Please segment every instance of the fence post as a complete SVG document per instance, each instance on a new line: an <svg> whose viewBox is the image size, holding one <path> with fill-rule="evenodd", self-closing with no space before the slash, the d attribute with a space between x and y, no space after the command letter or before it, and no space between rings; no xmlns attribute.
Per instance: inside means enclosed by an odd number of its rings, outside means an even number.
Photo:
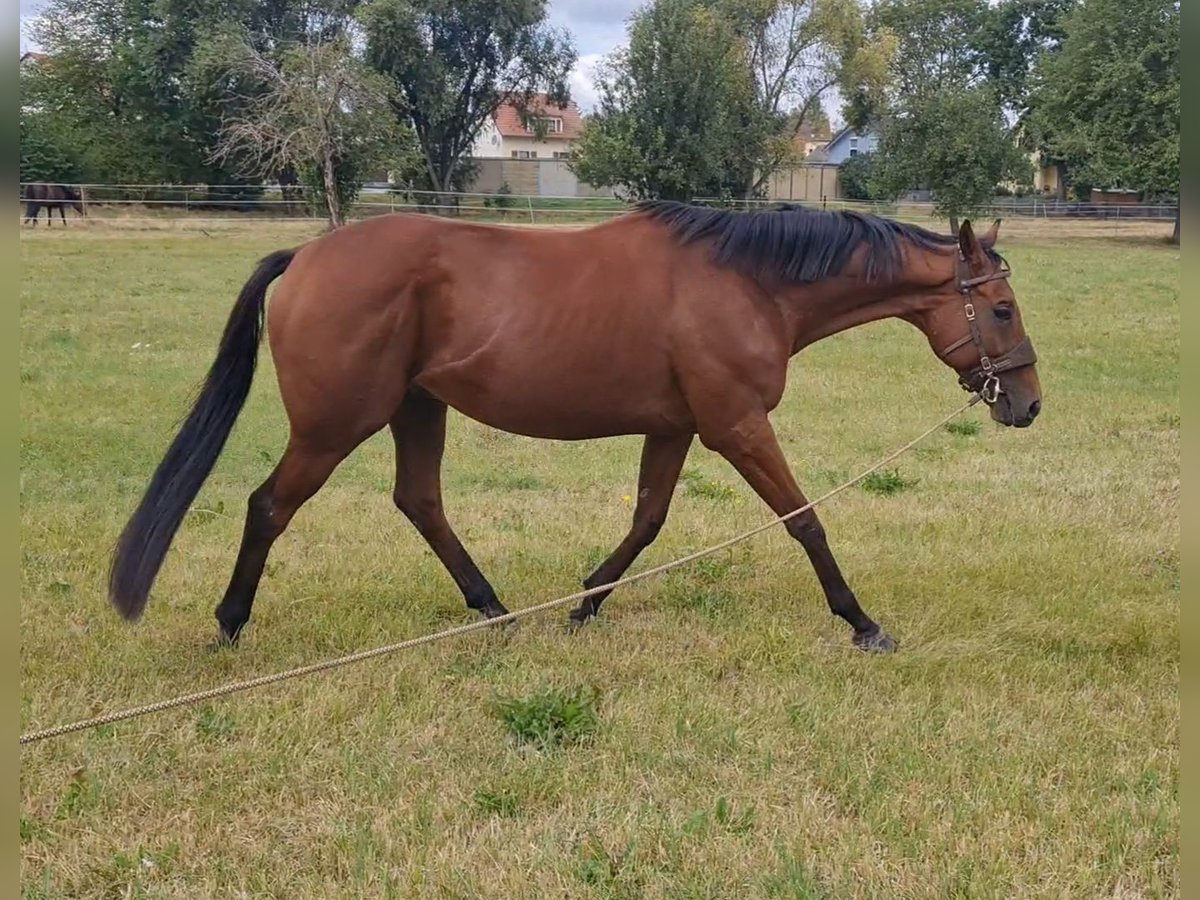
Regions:
<svg viewBox="0 0 1200 900"><path fill-rule="evenodd" d="M527 200L529 212L530 220L531 224L535 224L534 215L534 210L532 204L532 197L529 195L527 195Z"/></svg>

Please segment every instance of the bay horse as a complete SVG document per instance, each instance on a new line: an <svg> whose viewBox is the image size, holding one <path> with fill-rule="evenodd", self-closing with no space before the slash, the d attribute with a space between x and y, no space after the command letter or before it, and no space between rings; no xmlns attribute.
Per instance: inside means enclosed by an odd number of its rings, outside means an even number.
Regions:
<svg viewBox="0 0 1200 900"><path fill-rule="evenodd" d="M66 224L65 207L73 207L81 216L87 217L80 193L70 186L60 184L30 183L26 190L26 211L24 222L36 226L41 209L45 207L47 216L47 228L52 225L53 210L58 209L64 228Z"/></svg>
<svg viewBox="0 0 1200 900"><path fill-rule="evenodd" d="M221 643L235 644L247 621L269 551L296 513L358 445L387 426L396 450L395 504L417 529L460 588L468 608L490 618L508 613L443 514L440 476L448 407L496 429L537 438L572 441L633 434L644 436L633 525L615 550L583 582L588 588L616 580L658 535L693 439L727 459L773 512L781 516L807 503L780 448L768 416L782 399L789 358L821 338L891 316L915 325L966 389L981 393L997 423L1030 426L1042 406L1035 356L995 243L1000 222L979 238L966 220L955 237L859 212L794 207L742 213L655 200L599 225L575 230L516 228L402 213L370 218L263 258L237 297L203 388L116 544L109 576L109 601L126 620L137 620L177 530L226 443L252 383L264 321L291 432L284 452L270 476L249 496L241 544L227 589L215 611ZM786 522L812 563L831 612L850 624L854 646L890 652L897 644L861 607L835 560L816 512L809 511ZM596 615L605 596L597 593L569 614L575 627ZM268 317L265 313L267 288L277 278Z"/></svg>

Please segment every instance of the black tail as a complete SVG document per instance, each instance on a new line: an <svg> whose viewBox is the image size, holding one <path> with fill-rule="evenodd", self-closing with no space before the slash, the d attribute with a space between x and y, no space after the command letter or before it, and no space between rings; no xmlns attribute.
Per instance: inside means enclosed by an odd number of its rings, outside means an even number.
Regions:
<svg viewBox="0 0 1200 900"><path fill-rule="evenodd" d="M126 620L136 620L144 611L151 587L175 535L190 506L216 462L244 404L253 381L264 316L266 291L270 283L287 269L296 251L282 250L265 257L241 291L226 326L216 358L189 415L155 473L144 496L117 543L109 576L109 600Z"/></svg>

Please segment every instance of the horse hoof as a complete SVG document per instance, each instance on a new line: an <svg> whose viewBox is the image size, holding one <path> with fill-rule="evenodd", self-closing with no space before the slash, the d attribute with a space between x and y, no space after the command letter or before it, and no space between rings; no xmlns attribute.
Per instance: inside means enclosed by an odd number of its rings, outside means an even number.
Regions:
<svg viewBox="0 0 1200 900"><path fill-rule="evenodd" d="M216 637L208 644L206 648L209 653L217 653L225 650L234 649L237 644L237 635L231 636L227 635L224 631L219 629Z"/></svg>
<svg viewBox="0 0 1200 900"><path fill-rule="evenodd" d="M482 617L486 620L495 619L509 614L509 611L498 601L491 601L479 610ZM517 628L518 622L514 619L499 624L503 628Z"/></svg>
<svg viewBox="0 0 1200 900"><path fill-rule="evenodd" d="M574 633L583 628L594 615L590 609L581 607L571 611L568 616L567 629L569 633Z"/></svg>
<svg viewBox="0 0 1200 900"><path fill-rule="evenodd" d="M896 652L899 643L880 628L876 627L873 631L855 634L852 639L853 644L860 649L867 652L886 653Z"/></svg>

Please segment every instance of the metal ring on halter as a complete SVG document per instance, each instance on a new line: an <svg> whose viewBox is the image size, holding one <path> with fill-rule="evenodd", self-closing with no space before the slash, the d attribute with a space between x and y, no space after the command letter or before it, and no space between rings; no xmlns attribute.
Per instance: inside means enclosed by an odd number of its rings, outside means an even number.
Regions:
<svg viewBox="0 0 1200 900"><path fill-rule="evenodd" d="M993 374L986 379L979 391L980 396L986 404L991 405L998 401L999 396L1003 391L1001 386L999 377Z"/></svg>

